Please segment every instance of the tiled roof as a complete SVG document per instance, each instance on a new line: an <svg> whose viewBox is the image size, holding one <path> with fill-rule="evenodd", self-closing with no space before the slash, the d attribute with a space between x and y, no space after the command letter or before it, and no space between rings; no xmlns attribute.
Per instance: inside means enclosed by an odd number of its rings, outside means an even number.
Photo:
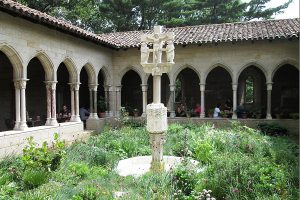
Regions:
<svg viewBox="0 0 300 200"><path fill-rule="evenodd" d="M180 27L172 28L167 28L163 31L168 32L175 32L175 39L174 43L178 45L195 44L211 43L228 42L246 40L261 40L265 39L270 40L275 39L286 38L299 37L300 22L299 17L295 19L288 19L274 20L258 21L231 23L215 24L203 25ZM116 45L123 48L136 47L140 46L140 40L141 34L146 33L153 33L153 31L130 31L126 32L120 32L104 34L99 35L100 38L109 42L112 41Z"/></svg>
<svg viewBox="0 0 300 200"><path fill-rule="evenodd" d="M23 18L49 27L75 36L78 37L100 44L111 47L117 48L117 46L114 46L111 42L109 43L103 40L95 34L91 32L85 30L73 25L72 24L62 20L60 20L47 14L28 7L16 2L12 0L0 0L0 10L6 12L19 16Z"/></svg>
<svg viewBox="0 0 300 200"><path fill-rule="evenodd" d="M300 22L299 18L294 19L271 20L261 21L244 22L234 23L215 24L168 28L163 31L167 32L175 32L175 44L179 45L194 44L213 43L237 41L248 40L261 40L265 39L270 40L274 39L299 37ZM92 42L114 48L125 48L138 47L140 44L140 36L144 33L153 33L150 30L138 31L118 32L98 35L80 28L62 20L60 20L44 13L27 7L12 0L0 0L0 10L49 27Z"/></svg>

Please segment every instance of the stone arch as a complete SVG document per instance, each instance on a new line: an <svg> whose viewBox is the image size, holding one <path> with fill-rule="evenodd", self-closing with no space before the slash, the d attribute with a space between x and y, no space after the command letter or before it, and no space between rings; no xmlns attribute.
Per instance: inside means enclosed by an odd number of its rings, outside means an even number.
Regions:
<svg viewBox="0 0 300 200"><path fill-rule="evenodd" d="M279 62L281 63L276 64L274 70L272 71L271 78L272 82L274 77L275 74L278 70L279 69L283 66L285 65L289 65L288 64L294 67L299 70L299 63L295 60L291 59L287 58L289 59L285 59L281 61Z"/></svg>
<svg viewBox="0 0 300 200"><path fill-rule="evenodd" d="M17 52L14 48L10 46L5 44L0 46L0 51L1 51L7 56L11 63L13 67L13 78L16 79L24 78L26 77L22 76L23 65L22 64L22 60L18 53Z"/></svg>
<svg viewBox="0 0 300 200"><path fill-rule="evenodd" d="M37 58L41 63L43 67L45 74L45 81L50 81L54 80L54 66L51 60L47 54L43 51L39 51L28 61L30 62L33 58ZM27 65L28 66L29 62Z"/></svg>
<svg viewBox="0 0 300 200"><path fill-rule="evenodd" d="M198 73L198 70L193 66L188 64L184 64L186 65L183 65L178 68L173 75L172 80L169 76L170 80L170 84L174 84L177 77L181 71L187 68L188 68L194 71L197 75L199 79L200 80L201 80L200 78L201 76L199 71Z"/></svg>
<svg viewBox="0 0 300 200"><path fill-rule="evenodd" d="M136 72L139 76L141 80L142 83L145 83L145 79L144 81L145 76L143 76L144 74L141 70L133 66L129 66L125 68L124 68L119 75L117 84L121 85L122 79L125 74L129 71L132 70Z"/></svg>
<svg viewBox="0 0 300 200"><path fill-rule="evenodd" d="M86 64L82 66L79 70L80 73L82 69L85 68L87 72L88 76L88 83L91 84L96 84L96 74L94 66L89 62L86 63Z"/></svg>
<svg viewBox="0 0 300 200"><path fill-rule="evenodd" d="M204 77L204 83L206 83L207 76L208 76L210 72L214 70L215 68L220 67L224 69L228 72L230 76L232 81L234 81L234 78L232 69L226 65L221 63L217 63L213 65L205 72L203 79Z"/></svg>
<svg viewBox="0 0 300 200"><path fill-rule="evenodd" d="M256 62L250 62L246 64L241 67L237 74L236 79L237 80L238 80L241 73L247 68L251 66L255 66L256 67L262 71L267 82L268 80L268 74L265 68L260 64Z"/></svg>
<svg viewBox="0 0 300 200"><path fill-rule="evenodd" d="M98 72L97 78L100 74L100 72L102 72L104 80L104 84L106 85L110 85L111 83L111 76L109 72L109 71L106 66L102 66Z"/></svg>
<svg viewBox="0 0 300 200"><path fill-rule="evenodd" d="M76 67L72 59L68 57L64 59L63 62L67 68L67 69L69 73L69 77L70 75L69 81L70 83L74 83L78 81L78 73L76 69Z"/></svg>

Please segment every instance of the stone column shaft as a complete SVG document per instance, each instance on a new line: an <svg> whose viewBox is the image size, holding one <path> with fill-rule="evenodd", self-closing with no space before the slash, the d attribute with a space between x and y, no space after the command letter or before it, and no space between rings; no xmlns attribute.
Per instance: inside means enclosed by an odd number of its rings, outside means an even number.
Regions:
<svg viewBox="0 0 300 200"><path fill-rule="evenodd" d="M26 114L26 92L25 94L26 86L26 81L28 80L22 80L20 81L21 87L21 115L20 126L20 130L23 130L29 127L27 125L26 121L27 123Z"/></svg>
<svg viewBox="0 0 300 200"><path fill-rule="evenodd" d="M266 119L272 119L271 110L271 100L272 84L274 83L267 83L267 112Z"/></svg>
<svg viewBox="0 0 300 200"><path fill-rule="evenodd" d="M153 103L161 103L161 75L154 75L153 78Z"/></svg>
<svg viewBox="0 0 300 200"><path fill-rule="evenodd" d="M232 119L237 119L237 115L235 111L237 110L237 89L238 85L235 83L236 84L232 84L233 96L233 110Z"/></svg>
<svg viewBox="0 0 300 200"><path fill-rule="evenodd" d="M50 125L51 115L51 101L52 103L51 98L51 86L50 88L49 84L46 83L46 91L47 107L47 118L46 125Z"/></svg>
<svg viewBox="0 0 300 200"><path fill-rule="evenodd" d="M94 111L93 109L94 114L94 118L98 118L97 111L97 90L98 89L94 90L93 91L94 96L93 94L94 99L93 101L94 107Z"/></svg>
<svg viewBox="0 0 300 200"><path fill-rule="evenodd" d="M20 123L20 118L21 120L20 113L20 87L18 83L16 81L15 84L15 98L16 114L16 118L15 125L14 129L17 130L19 129Z"/></svg>
<svg viewBox="0 0 300 200"><path fill-rule="evenodd" d="M144 84L141 85L143 97L143 111L142 116L146 116L146 112L147 100L147 95L148 85L146 84L142 85Z"/></svg>
<svg viewBox="0 0 300 200"><path fill-rule="evenodd" d="M172 118L176 117L175 112L175 85L171 84L169 85L170 87L170 117Z"/></svg>
<svg viewBox="0 0 300 200"><path fill-rule="evenodd" d="M75 120L76 122L80 122L81 121L79 113L79 84L81 83L76 83L74 84L75 96Z"/></svg>
<svg viewBox="0 0 300 200"><path fill-rule="evenodd" d="M200 84L201 99L201 109L200 118L204 118L205 116L205 84Z"/></svg>
<svg viewBox="0 0 300 200"><path fill-rule="evenodd" d="M116 115L117 117L120 116L121 102L121 87L123 86L116 86Z"/></svg>
<svg viewBox="0 0 300 200"><path fill-rule="evenodd" d="M90 88L89 92L89 96L90 108L89 107L90 111L91 114L94 113L93 104L93 92ZM91 119L91 115L90 116Z"/></svg>
<svg viewBox="0 0 300 200"><path fill-rule="evenodd" d="M74 93L74 90L72 85L70 85L71 99L71 117L70 121L74 121L75 117L75 102L74 95L75 97Z"/></svg>

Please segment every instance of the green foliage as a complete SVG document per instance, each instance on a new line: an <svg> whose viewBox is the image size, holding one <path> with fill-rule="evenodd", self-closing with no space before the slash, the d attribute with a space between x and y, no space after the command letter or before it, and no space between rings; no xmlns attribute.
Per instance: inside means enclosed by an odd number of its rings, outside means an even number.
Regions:
<svg viewBox="0 0 300 200"><path fill-rule="evenodd" d="M228 22L247 21L255 19L270 19L274 14L282 12L282 10L288 7L292 0L287 0L287 2L274 8L267 8L266 5L271 0L251 0L247 3L240 0L227 0L225 1L215 0L133 0L129 1L125 0L72 0L56 1L41 0L37 1L31 0L18 0L18 1L32 8L42 11L86 29L97 33L117 31L142 30L147 29L152 29L155 24L160 24L169 27L193 25Z"/></svg>
<svg viewBox="0 0 300 200"><path fill-rule="evenodd" d="M88 165L86 163L80 162L82 163L71 163L69 166L69 170L76 174L76 176L80 176L78 177L82 178L88 175L90 171Z"/></svg>
<svg viewBox="0 0 300 200"><path fill-rule="evenodd" d="M107 108L107 105L104 97L100 96L98 99L97 106L98 111L101 112L105 112Z"/></svg>
<svg viewBox="0 0 300 200"><path fill-rule="evenodd" d="M89 185L87 186L78 194L74 196L73 196L72 200L94 200L99 198L100 197L100 193L98 192L97 188L96 188L93 186Z"/></svg>
<svg viewBox="0 0 300 200"><path fill-rule="evenodd" d="M272 136L283 136L288 134L286 133L288 133L286 128L280 126L280 125L273 123L272 124L266 123L260 123L262 124L258 124L258 129L259 129L265 134Z"/></svg>
<svg viewBox="0 0 300 200"><path fill-rule="evenodd" d="M26 188L32 189L37 187L47 182L48 180L48 173L43 170L36 169L34 170L31 169L24 171L23 176L23 181L25 185Z"/></svg>
<svg viewBox="0 0 300 200"><path fill-rule="evenodd" d="M209 142L205 141L197 141L195 146L194 149L194 154L193 154L196 160L200 161L201 163L206 164L210 163L211 160L213 156L213 148L211 144Z"/></svg>
<svg viewBox="0 0 300 200"><path fill-rule="evenodd" d="M64 142L59 140L59 136L56 132L54 135L54 142L53 146L54 150L50 152L50 150L47 145L48 145L47 142L43 142L41 147L38 147L37 143L35 143L32 136L28 138L27 139L28 144L24 147L23 151L22 160L25 166L25 168L29 168L33 169L38 168L38 169L42 168L46 170L46 171L55 170L58 166L59 165L62 158L65 153L64 148Z"/></svg>

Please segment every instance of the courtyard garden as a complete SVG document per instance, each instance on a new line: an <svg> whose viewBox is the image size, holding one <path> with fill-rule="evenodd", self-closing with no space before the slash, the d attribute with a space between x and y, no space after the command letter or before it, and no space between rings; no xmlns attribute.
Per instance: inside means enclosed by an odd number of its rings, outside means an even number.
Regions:
<svg viewBox="0 0 300 200"><path fill-rule="evenodd" d="M160 173L153 173L149 172L144 175L137 177L130 176L124 177L118 175L115 168L119 160L136 156L151 154L149 136L143 123L128 122L119 127L106 127L101 133L92 135L85 141L79 141L67 147L57 134L54 135L56 141L52 144L37 146L33 138L28 138L27 146L23 150L23 155L18 157L8 157L0 162L0 199L20 199L37 200L41 199L76 200L111 199L155 199L159 200L168 199L185 199L189 200L204 199L257 199L262 200L299 199L299 147L297 143L289 138L284 130L276 129L276 133L264 125L261 131L234 123L224 129L216 128L211 124L198 125L188 124L171 124L166 134L166 141L164 147L164 155L183 156L184 160L181 164L168 172ZM190 165L189 158L199 161L198 166Z"/></svg>

